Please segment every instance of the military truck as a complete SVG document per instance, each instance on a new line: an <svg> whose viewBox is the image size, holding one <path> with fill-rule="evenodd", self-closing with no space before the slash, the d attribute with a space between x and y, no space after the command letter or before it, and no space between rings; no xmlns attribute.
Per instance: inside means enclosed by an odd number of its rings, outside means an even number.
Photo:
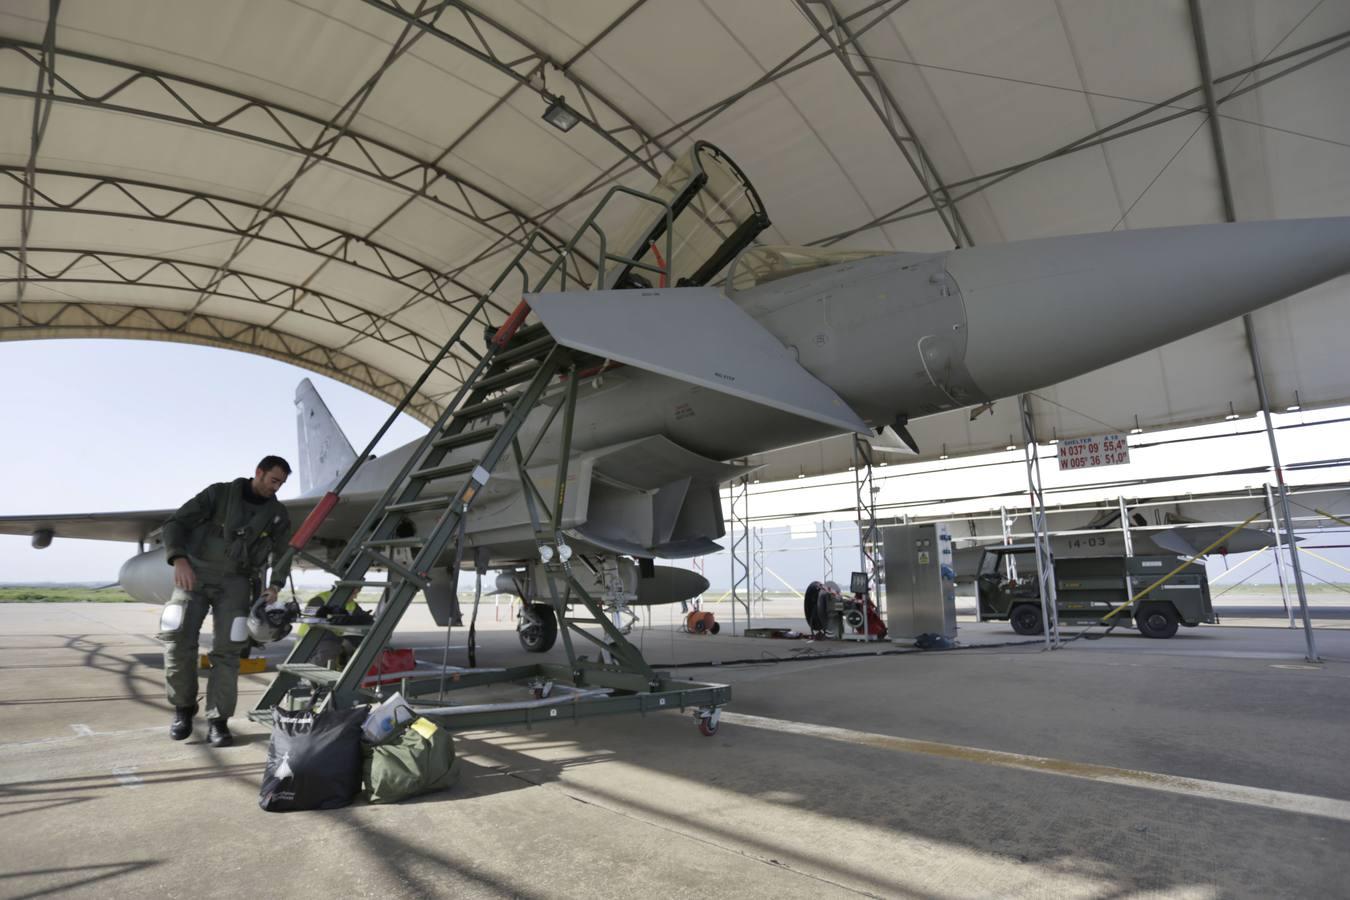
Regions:
<svg viewBox="0 0 1350 900"><path fill-rule="evenodd" d="M1086 625L1102 622L1102 617L1176 568L1181 559L1174 556L1098 556L1055 559L1058 619L1061 624ZM978 620L1008 620L1015 632L1026 635L1042 634L1044 627L1034 545L985 547L977 574ZM1193 562L1108 622L1133 623L1146 638L1169 638L1176 634L1179 626L1193 627L1201 623L1216 624L1205 567L1202 562Z"/></svg>

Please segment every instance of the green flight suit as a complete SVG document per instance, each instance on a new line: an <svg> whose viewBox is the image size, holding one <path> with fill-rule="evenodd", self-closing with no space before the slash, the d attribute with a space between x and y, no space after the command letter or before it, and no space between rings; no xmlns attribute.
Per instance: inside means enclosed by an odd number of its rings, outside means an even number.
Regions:
<svg viewBox="0 0 1350 900"><path fill-rule="evenodd" d="M262 499L253 495L248 477L211 485L180 507L162 528L168 563L186 556L196 573L197 585L191 593L176 588L168 605L183 605L180 626L159 635L165 646L165 678L168 701L177 708L195 706L198 689L198 634L209 610L213 615L213 639L204 713L208 719L227 718L235 711L239 660L248 640L243 624L270 560L272 565L270 585L278 590L285 585L290 567L276 565L290 538L291 526L286 508L274 498Z"/></svg>

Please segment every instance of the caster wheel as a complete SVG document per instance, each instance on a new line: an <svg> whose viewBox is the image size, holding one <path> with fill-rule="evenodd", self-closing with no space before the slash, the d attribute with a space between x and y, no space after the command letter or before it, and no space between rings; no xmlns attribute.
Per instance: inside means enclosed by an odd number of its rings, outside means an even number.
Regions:
<svg viewBox="0 0 1350 900"><path fill-rule="evenodd" d="M713 723L710 718L699 718L698 727L701 734L709 738L717 733L718 725Z"/></svg>
<svg viewBox="0 0 1350 900"><path fill-rule="evenodd" d="M544 698L544 692L542 687L534 687L531 692L534 699L538 700Z"/></svg>

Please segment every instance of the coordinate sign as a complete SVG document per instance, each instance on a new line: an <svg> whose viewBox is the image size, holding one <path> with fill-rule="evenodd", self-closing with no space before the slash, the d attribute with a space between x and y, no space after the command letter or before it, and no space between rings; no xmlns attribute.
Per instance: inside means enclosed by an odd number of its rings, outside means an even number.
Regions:
<svg viewBox="0 0 1350 900"><path fill-rule="evenodd" d="M1129 449L1125 434L1109 434L1106 435L1060 440L1057 446L1057 454L1059 470L1072 470L1114 465L1129 464Z"/></svg>

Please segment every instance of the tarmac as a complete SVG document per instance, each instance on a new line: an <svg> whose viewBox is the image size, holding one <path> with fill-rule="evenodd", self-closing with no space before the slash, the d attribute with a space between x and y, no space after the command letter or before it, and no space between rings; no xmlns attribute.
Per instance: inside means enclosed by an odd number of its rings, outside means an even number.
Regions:
<svg viewBox="0 0 1350 900"><path fill-rule="evenodd" d="M726 615L719 636L680 634L675 610L658 607L632 637L654 664L753 659L758 663L677 669L679 675L732 684L734 697L715 736L702 737L692 716L669 712L456 736L463 778L448 791L393 805L358 804L336 811L268 814L256 805L269 734L240 715L232 721L238 745L217 751L204 743L204 722L186 743L168 739L156 607L139 604L2 604L0 613L0 809L0 896L333 897L1065 897L1108 898L1349 897L1345 860L1350 844L1350 630L1317 628L1319 663L1305 661L1302 631L1285 627L1202 626L1161 642L1125 632L1051 651L997 623L960 623L961 651L874 655L894 645L754 639L732 635ZM504 607L485 607L480 625L479 665L540 661L520 649ZM444 639L421 606L412 608L394 643L418 648L419 661L439 662ZM271 675L241 677L241 711L254 702ZM789 609L768 609L784 618L753 623L794 625Z"/></svg>

